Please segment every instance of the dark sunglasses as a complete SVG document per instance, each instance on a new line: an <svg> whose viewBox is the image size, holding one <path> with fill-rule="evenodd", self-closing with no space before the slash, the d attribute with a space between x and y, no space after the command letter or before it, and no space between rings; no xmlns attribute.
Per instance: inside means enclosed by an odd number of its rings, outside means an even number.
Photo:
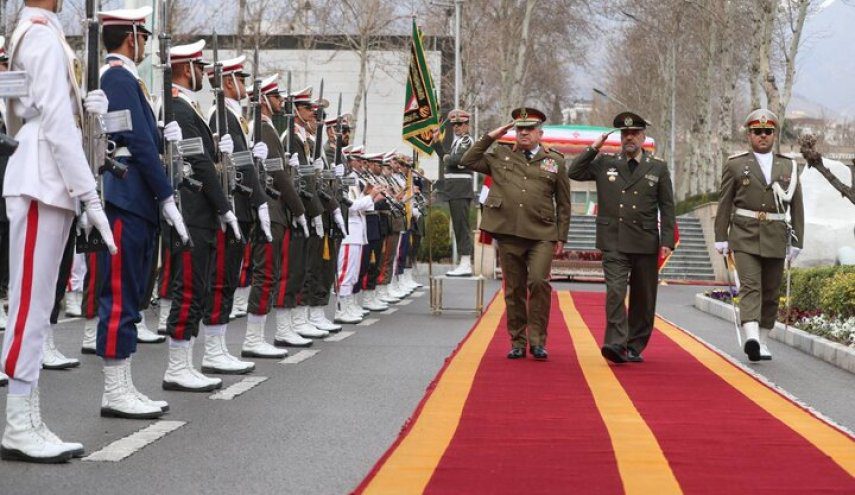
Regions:
<svg viewBox="0 0 855 495"><path fill-rule="evenodd" d="M453 122L452 125L454 127L466 125L469 123L465 122Z"/></svg>
<svg viewBox="0 0 855 495"><path fill-rule="evenodd" d="M756 136L760 136L764 135L769 136L773 134L774 134L774 129L768 128L755 128L751 130L754 135Z"/></svg>

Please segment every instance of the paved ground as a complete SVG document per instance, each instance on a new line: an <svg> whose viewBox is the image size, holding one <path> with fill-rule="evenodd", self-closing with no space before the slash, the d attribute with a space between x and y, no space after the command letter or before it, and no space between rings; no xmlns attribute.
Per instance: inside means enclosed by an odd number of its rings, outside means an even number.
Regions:
<svg viewBox="0 0 855 495"><path fill-rule="evenodd" d="M65 466L41 466L0 462L0 493L127 493L297 493L328 494L347 493L357 485L398 434L442 364L474 322L472 314L431 315L427 291L371 326L347 328L357 333L339 342L317 342L318 354L297 365L259 360L255 374L269 379L231 401L210 400L207 395L160 391L160 383L166 363L166 345L142 346L134 362L135 384L154 398L169 400L172 410L164 419L187 423L119 463L77 461ZM81 369L43 373L41 383L45 417L49 425L64 439L83 442L91 453L152 423L100 418L98 412L102 381L99 359L85 355ZM757 369L771 380L845 426L855 429L855 389L852 374L836 369L798 351L771 344L776 360ZM696 288L675 286L661 288L659 312L679 325L686 326L716 346L740 358L730 324L690 308ZM82 330L81 320L64 323L56 335L60 348L77 357ZM471 294L470 286L458 283L445 286L446 301L462 304ZM229 347L237 353L245 329L243 320L238 320L230 331ZM601 285L559 284L558 289L602 290ZM499 289L499 282L488 282L486 301ZM227 376L224 381L227 386L241 379ZM201 344L196 349L196 363L201 360ZM5 395L0 393L0 407L5 408ZM268 325L269 336L275 327L272 320Z"/></svg>

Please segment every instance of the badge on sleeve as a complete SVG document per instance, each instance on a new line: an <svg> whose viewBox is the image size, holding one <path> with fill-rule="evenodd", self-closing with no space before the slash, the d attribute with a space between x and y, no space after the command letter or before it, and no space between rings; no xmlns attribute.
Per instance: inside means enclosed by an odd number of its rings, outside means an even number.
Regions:
<svg viewBox="0 0 855 495"><path fill-rule="evenodd" d="M606 173L607 173L609 182L613 182L617 180L616 179L618 172L616 168L612 167L612 168L608 169Z"/></svg>

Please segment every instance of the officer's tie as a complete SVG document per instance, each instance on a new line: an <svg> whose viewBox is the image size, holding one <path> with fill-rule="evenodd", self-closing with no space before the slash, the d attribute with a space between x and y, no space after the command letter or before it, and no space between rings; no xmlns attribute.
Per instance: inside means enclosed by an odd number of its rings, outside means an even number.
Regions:
<svg viewBox="0 0 855 495"><path fill-rule="evenodd" d="M631 174L635 174L634 173L638 165L638 161L633 158L628 161L628 166Z"/></svg>
<svg viewBox="0 0 855 495"><path fill-rule="evenodd" d="M533 154L531 150L525 150L524 153L525 156L527 161L531 161Z"/></svg>

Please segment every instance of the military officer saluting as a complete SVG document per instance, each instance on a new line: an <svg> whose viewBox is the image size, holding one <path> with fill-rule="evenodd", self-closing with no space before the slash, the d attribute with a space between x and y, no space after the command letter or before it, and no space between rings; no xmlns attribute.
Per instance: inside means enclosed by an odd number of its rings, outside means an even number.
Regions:
<svg viewBox="0 0 855 495"><path fill-rule="evenodd" d="M804 226L802 196L796 163L793 159L772 152L779 118L767 109L759 109L750 113L745 122L750 150L730 157L723 167L720 195L715 223L715 247L724 256L732 249L740 281L740 317L745 336L744 350L750 361L771 360L772 356L766 344L769 332L774 326L778 310L780 288L785 262L794 260L803 245Z"/></svg>
<svg viewBox="0 0 855 495"><path fill-rule="evenodd" d="M569 178L579 181L597 181L598 207L596 245L603 253L603 266L606 284L606 312L607 324L604 344L601 350L603 356L615 363L644 361L641 355L652 333L655 311L658 276L658 258L661 250L666 257L674 248L675 212L671 180L666 164L643 150L647 121L632 112L623 112L615 117L613 126L621 131L621 154L598 154L610 132L604 134L590 147L575 159L569 170ZM628 282L630 290L629 310L628 315L624 304Z"/></svg>
<svg viewBox="0 0 855 495"><path fill-rule="evenodd" d="M469 221L469 211L473 195L473 173L461 164L461 160L466 151L472 146L473 141L470 135L470 113L460 109L454 109L448 114L447 122L452 126L454 137L450 149L446 150L441 141L437 140L437 134L433 145L441 158L444 170L441 193L443 198L449 202L451 218L458 253L460 257L460 264L455 268L445 274L449 276L472 276L471 259L473 248L472 231Z"/></svg>
<svg viewBox="0 0 855 495"><path fill-rule="evenodd" d="M543 133L541 126L546 116L536 109L524 107L512 111L513 121L488 133L476 142L463 156L461 164L468 169L492 176L493 183L486 201L480 228L492 234L498 241L498 249L505 282L508 328L512 343L509 359L524 358L526 344L530 344L532 355L537 359L547 359L546 343L548 319L551 306L550 268L553 254L562 252L569 228L571 207L570 188L562 155L539 144ZM488 153L488 148L511 128L515 126L517 142L514 147L497 146Z"/></svg>

